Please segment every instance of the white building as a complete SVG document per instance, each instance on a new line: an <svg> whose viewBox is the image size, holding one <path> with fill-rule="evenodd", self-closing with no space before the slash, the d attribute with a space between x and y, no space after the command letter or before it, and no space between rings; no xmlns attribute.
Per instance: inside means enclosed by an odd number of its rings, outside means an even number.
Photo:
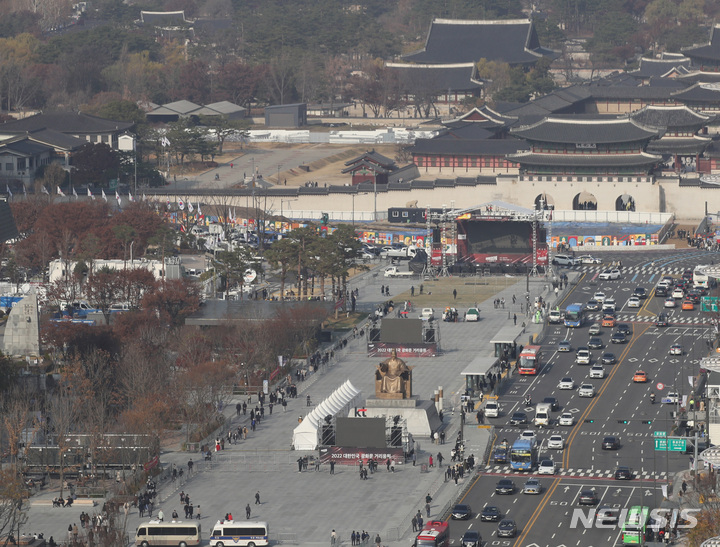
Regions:
<svg viewBox="0 0 720 547"><path fill-rule="evenodd" d="M179 279L183 277L184 270L179 257L170 257L165 259L165 264L160 260L149 260L144 258L131 260L112 259L108 260L97 259L92 262L93 273L106 267L113 270L122 270L127 268L134 269L142 268L151 272L157 281L163 279L163 272L166 279L170 280L175 279ZM49 267L49 281L53 282L61 280L74 271L77 261L66 261L57 259L50 262Z"/></svg>

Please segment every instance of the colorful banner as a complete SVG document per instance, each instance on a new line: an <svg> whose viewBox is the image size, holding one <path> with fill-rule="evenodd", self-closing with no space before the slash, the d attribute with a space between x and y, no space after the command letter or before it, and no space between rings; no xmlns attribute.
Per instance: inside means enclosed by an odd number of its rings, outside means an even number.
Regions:
<svg viewBox="0 0 720 547"><path fill-rule="evenodd" d="M618 236L600 235L568 235L554 236L547 241L555 250L560 243L573 247L615 246L642 246L650 244L657 244L658 240L658 235L655 233L651 234L626 234Z"/></svg>
<svg viewBox="0 0 720 547"><path fill-rule="evenodd" d="M395 466L404 464L404 454L403 449L398 447L384 448L373 448L343 447L333 446L320 448L319 453L320 460L322 464L327 464L331 461L341 465L358 465L361 460L365 466L371 458L376 461L381 465L385 465L386 459L390 459Z"/></svg>
<svg viewBox="0 0 720 547"><path fill-rule="evenodd" d="M374 342L368 342L368 356L389 356L394 349L399 357L435 357L438 352L438 348L437 343L396 343Z"/></svg>

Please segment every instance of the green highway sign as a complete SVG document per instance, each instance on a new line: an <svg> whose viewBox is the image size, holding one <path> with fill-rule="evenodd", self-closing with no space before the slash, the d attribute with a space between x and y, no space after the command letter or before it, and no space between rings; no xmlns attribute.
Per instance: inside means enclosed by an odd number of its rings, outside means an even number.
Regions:
<svg viewBox="0 0 720 547"><path fill-rule="evenodd" d="M658 451L686 452L686 439L679 437L672 437L670 438L655 438L655 450Z"/></svg>
<svg viewBox="0 0 720 547"><path fill-rule="evenodd" d="M719 301L720 303L720 297L701 297L701 310L704 312L716 312L720 311Z"/></svg>
<svg viewBox="0 0 720 547"><path fill-rule="evenodd" d="M667 437L667 432L663 431L655 431L654 433L654 437Z"/></svg>

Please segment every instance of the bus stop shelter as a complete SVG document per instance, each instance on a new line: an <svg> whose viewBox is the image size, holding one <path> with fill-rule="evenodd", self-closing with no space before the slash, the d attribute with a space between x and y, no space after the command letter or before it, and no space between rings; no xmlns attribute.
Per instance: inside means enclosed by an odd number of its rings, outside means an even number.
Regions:
<svg viewBox="0 0 720 547"><path fill-rule="evenodd" d="M487 379L487 375L498 365L499 358L491 354L484 356L480 355L474 358L466 368L461 373L465 378L466 389L473 393L481 390L482 382Z"/></svg>
<svg viewBox="0 0 720 547"><path fill-rule="evenodd" d="M513 354L516 350L517 346L517 341L526 327L515 325L511 323L510 324L503 326L490 341L494 348L494 355L499 358L502 357L505 351L510 358L514 358Z"/></svg>

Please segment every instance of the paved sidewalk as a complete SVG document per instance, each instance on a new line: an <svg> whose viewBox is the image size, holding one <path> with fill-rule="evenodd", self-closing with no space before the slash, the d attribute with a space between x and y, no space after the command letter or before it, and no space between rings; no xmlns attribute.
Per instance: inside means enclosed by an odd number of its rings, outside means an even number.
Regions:
<svg viewBox="0 0 720 547"><path fill-rule="evenodd" d="M176 465L185 470L191 455L195 463L193 476L186 473L176 482L160 481L157 510L161 508L168 519L174 509L183 515L178 492L188 492L196 509L199 503L204 537L208 538L212 525L227 512L242 516L247 503L251 505L252 519L268 520L274 540L302 545L317 545L329 542L331 530L336 529L341 543L349 544L351 530L370 532L372 540L379 533L384 545L408 546L411 542L411 515L424 506L424 498L429 492L432 497L431 518L440 518L473 482L475 474L467 475L456 484L444 481L444 469L432 468L423 473L421 466L398 465L394 474L383 469L361 482L355 467L336 466L335 476L326 469L298 473L296 460L305 453L291 450L292 434L300 416L307 414L306 395L317 404L348 379L367 397L374 395L374 369L379 359L367 357L364 340L354 339L336 353L334 362L298 384L298 398L289 402L287 413L276 405L271 416L268 409L256 432L236 445L229 445L210 462L202 461L199 455L173 451L163 453L160 460L164 466ZM478 353L491 351L490 341L501 328L512 324L510 303L506 309L493 309L492 299L504 297L509 304L513 294L525 296L526 278L517 278L499 293L481 304L482 316L478 323L439 323L443 352L437 358L406 359L413 367L413 391L422 399L430 399L435 389L442 385L445 393L444 424L448 441L455 439L460 426L460 412L454 412L464 391L464 378L459 374ZM24 532L43 532L46 539L53 535L57 541L66 539L68 524L79 523L78 517L84 506L64 509L32 505ZM480 463L491 438L491 430L467 424L464 428L466 455L473 454ZM452 445L436 446L427 438L418 438L419 463L441 451L448 462ZM236 397L228 401L224 411L229 418L228 430L247 423L250 416L235 416L235 405L241 398ZM548 296L547 280L530 279L531 302L538 295ZM369 283L360 293L360 301L369 304L379 299L379 289ZM127 524L130 539L141 520L136 509L131 509ZM540 332L542 326L529 323L519 341L524 342L530 334ZM393 280L393 293L409 289L412 281ZM255 506L254 497L259 490L262 503ZM52 498L57 493L48 492L39 497Z"/></svg>

